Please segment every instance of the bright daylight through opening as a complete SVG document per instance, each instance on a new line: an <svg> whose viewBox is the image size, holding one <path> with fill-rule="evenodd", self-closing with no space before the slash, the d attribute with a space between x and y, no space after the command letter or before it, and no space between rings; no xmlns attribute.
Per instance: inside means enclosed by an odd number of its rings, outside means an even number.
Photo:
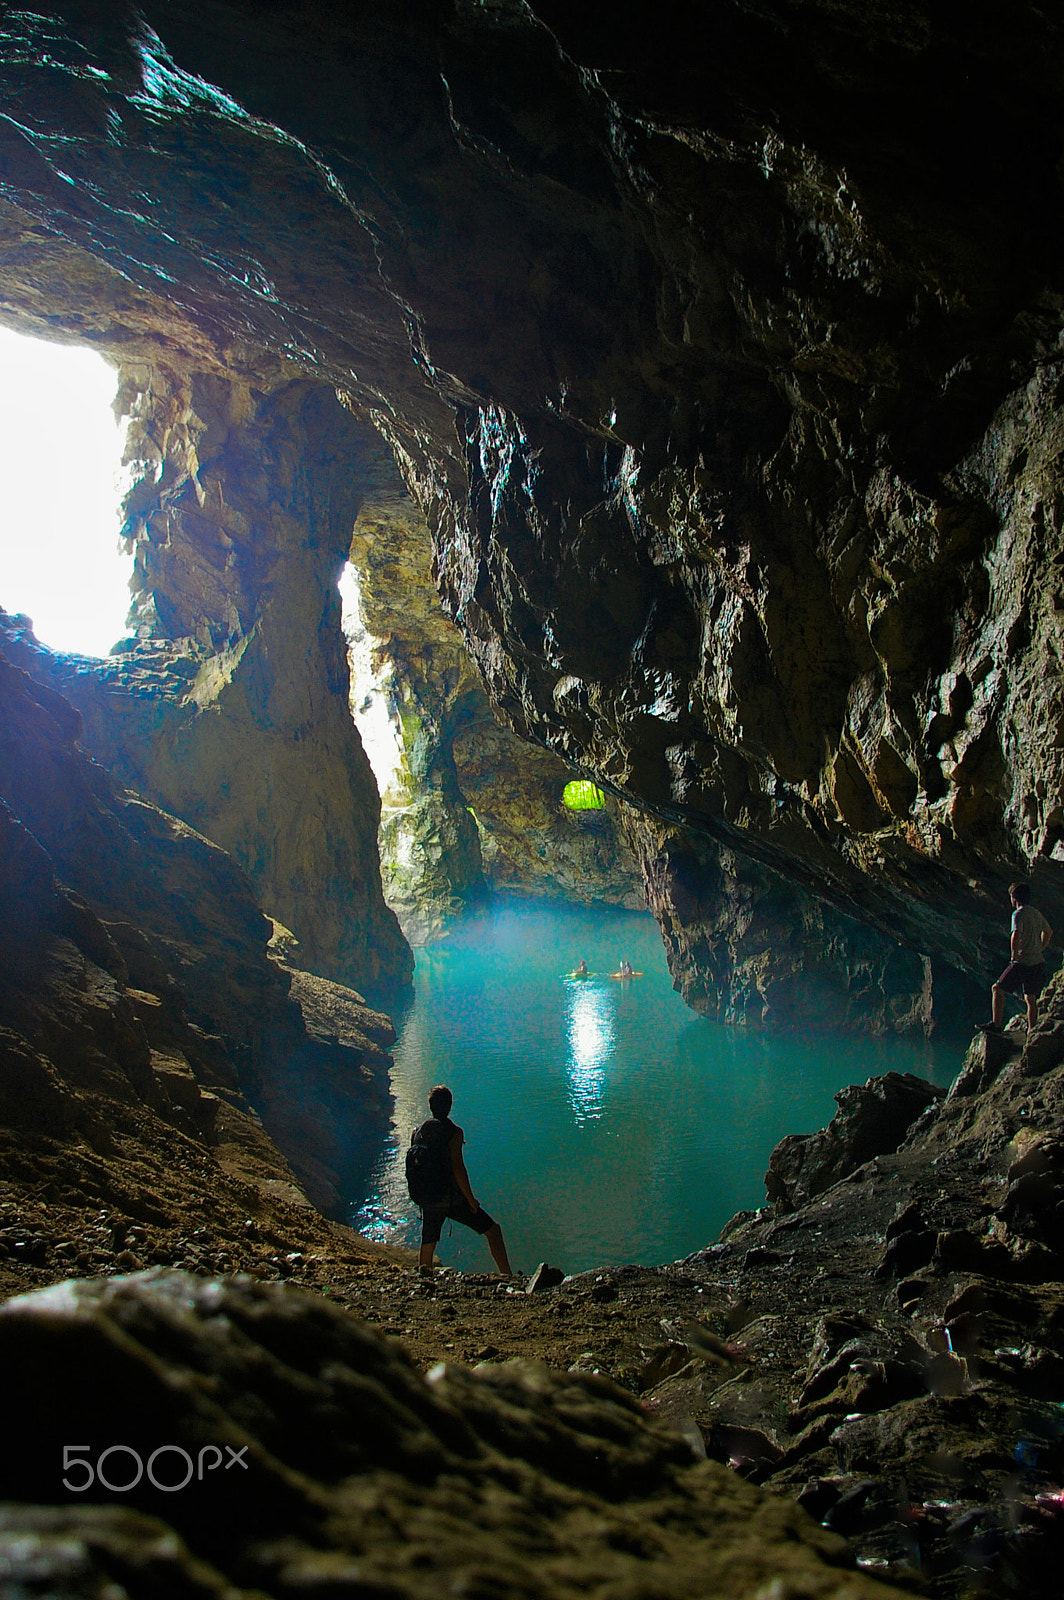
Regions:
<svg viewBox="0 0 1064 1600"><path fill-rule="evenodd" d="M124 431L112 414L117 376L100 355L88 349L57 345L0 329L0 607L32 617L37 638L55 650L103 657L124 634L133 559L119 548L119 477Z"/></svg>
<svg viewBox="0 0 1064 1600"><path fill-rule="evenodd" d="M566 783L563 793L563 802L569 810L593 810L604 809L605 799L601 790L592 781L576 779Z"/></svg>

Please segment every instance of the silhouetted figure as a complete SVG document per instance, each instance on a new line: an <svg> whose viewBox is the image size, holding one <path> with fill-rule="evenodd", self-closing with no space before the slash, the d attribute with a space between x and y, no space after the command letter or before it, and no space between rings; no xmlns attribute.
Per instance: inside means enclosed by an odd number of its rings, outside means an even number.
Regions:
<svg viewBox="0 0 1064 1600"><path fill-rule="evenodd" d="M981 1028L984 1032L999 1033L1003 1025L1006 993L1024 994L1027 1008L1028 1032L1032 1031L1038 1019L1038 997L1046 981L1047 975L1044 952L1052 937L1052 930L1045 917L1035 908L1029 905L1030 885L1021 881L1010 886L1009 895L1013 909L1010 946L1011 960L992 987L992 1021Z"/></svg>
<svg viewBox="0 0 1064 1600"><path fill-rule="evenodd" d="M480 1206L473 1194L462 1154L464 1131L452 1122L449 1115L453 1101L451 1091L445 1086L437 1084L429 1093L428 1102L432 1117L414 1130L411 1140L411 1153L417 1147L427 1153L426 1166L434 1164L437 1175L424 1178L422 1189L427 1198L419 1198L414 1192L415 1184L411 1181L411 1193L422 1209L422 1234L418 1266L423 1273L431 1273L436 1245L440 1238L444 1221L449 1217L484 1237L499 1272L506 1277L513 1277L500 1225ZM411 1160L408 1154L408 1182L411 1170Z"/></svg>

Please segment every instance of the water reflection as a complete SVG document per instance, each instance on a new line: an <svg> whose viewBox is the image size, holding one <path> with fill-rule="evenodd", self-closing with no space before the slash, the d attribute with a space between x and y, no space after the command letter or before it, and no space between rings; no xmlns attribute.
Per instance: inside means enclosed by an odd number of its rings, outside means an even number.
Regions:
<svg viewBox="0 0 1064 1600"><path fill-rule="evenodd" d="M612 991L591 985L586 981L570 981L567 986L568 1010L567 1018L569 1053L567 1068L569 1094L576 1121L580 1123L601 1117L606 1063L613 1051L615 1034L614 1015L616 996Z"/></svg>

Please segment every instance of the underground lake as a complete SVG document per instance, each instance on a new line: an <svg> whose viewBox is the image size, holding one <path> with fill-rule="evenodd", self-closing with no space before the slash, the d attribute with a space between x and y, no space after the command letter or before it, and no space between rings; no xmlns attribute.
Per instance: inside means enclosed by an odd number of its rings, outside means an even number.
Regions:
<svg viewBox="0 0 1064 1600"><path fill-rule="evenodd" d="M365 1194L352 1197L351 1223L374 1238L416 1246L420 1219L406 1192L403 1157L412 1129L427 1117L426 1093L437 1082L447 1082L455 1096L453 1119L465 1130L467 1164L477 1200L502 1224L514 1268L528 1272L544 1259L570 1272L623 1263L657 1264L675 1260L711 1242L734 1212L764 1204L763 1177L769 1153L785 1134L814 1131L831 1121L836 1090L888 1071L912 1072L945 1086L960 1068L961 1048L956 1042L786 1037L720 1025L693 1013L673 990L657 926L649 915L499 898L470 918L446 942L417 950L414 1001L402 1016L394 1051L392 1136L371 1172ZM491 1263L483 1240L448 1222L437 1254L441 1263L469 1271L489 1271ZM624 982L611 977L624 958L640 975ZM592 975L584 980L566 977L583 958Z"/></svg>

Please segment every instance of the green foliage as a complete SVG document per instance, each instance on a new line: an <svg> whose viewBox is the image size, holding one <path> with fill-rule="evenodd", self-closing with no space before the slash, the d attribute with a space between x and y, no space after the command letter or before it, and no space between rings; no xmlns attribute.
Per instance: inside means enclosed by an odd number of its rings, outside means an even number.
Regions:
<svg viewBox="0 0 1064 1600"><path fill-rule="evenodd" d="M588 780L572 780L564 787L563 800L567 808L576 810L604 809L605 802L603 793L595 784Z"/></svg>

